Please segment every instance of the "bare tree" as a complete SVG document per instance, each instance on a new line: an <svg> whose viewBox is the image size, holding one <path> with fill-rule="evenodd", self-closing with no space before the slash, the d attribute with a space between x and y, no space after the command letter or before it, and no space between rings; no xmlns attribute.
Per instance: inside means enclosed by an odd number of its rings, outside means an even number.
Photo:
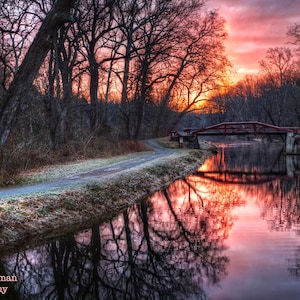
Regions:
<svg viewBox="0 0 300 300"><path fill-rule="evenodd" d="M287 33L288 37L292 38L291 44L298 45L300 44L300 24L296 24L298 23L294 24L293 26L289 27L289 29Z"/></svg>
<svg viewBox="0 0 300 300"><path fill-rule="evenodd" d="M265 103L262 102L262 106L268 115L271 121L275 125L281 125L285 118L284 112L287 105L288 95L288 86L291 81L294 71L294 61L291 49L282 47L278 47L274 48L270 48L267 52L265 60L260 61L260 66L262 71L265 75L265 79L266 83L264 95Z"/></svg>
<svg viewBox="0 0 300 300"><path fill-rule="evenodd" d="M2 147L6 142L11 130L12 124L17 114L23 96L32 84L38 72L40 67L53 44L53 38L55 37L58 30L61 26L67 22L70 22L70 11L76 0L57 0L43 22L34 40L28 50L20 67L17 72L13 81L9 88L5 97L2 101L0 107L0 146Z"/></svg>
<svg viewBox="0 0 300 300"><path fill-rule="evenodd" d="M99 72L103 58L105 61L108 57L101 52L105 49L105 44L111 31L113 31L115 25L113 22L113 9L115 1L103 0L91 0L89 1L85 1L80 5L79 14L77 22L81 37L82 43L82 47L81 52L88 62L89 82L89 95L92 108L91 126L93 131L99 128L101 122L100 118L99 95L99 81L100 77Z"/></svg>
<svg viewBox="0 0 300 300"><path fill-rule="evenodd" d="M15 0L13 1L5 0L1 2L0 11L0 41L1 45L0 58L0 63L3 67L3 71L2 85L5 90L7 90L17 71L24 57L25 51L28 49L31 38L31 32L34 31L38 23L37 17L31 13L32 5L32 1Z"/></svg>
<svg viewBox="0 0 300 300"><path fill-rule="evenodd" d="M186 89L188 94L193 93L194 99L181 104L181 116L177 121L186 113L193 110L198 102L203 101L200 95L204 94L210 89L215 88L214 84L219 80L228 63L224 54L223 42L226 35L224 28L224 22L216 12L203 13L205 1L168 1L164 0L142 1L133 0L129 2L117 2L116 16L120 31L118 38L114 43L119 46L114 48L118 55L123 61L122 65L118 64L123 76L117 76L121 81L122 88L121 93L121 125L128 138L139 138L145 123L145 115L149 106L157 106L157 115L152 117L150 126L155 135L159 134L167 121L166 114L171 107L176 91Z"/></svg>
<svg viewBox="0 0 300 300"><path fill-rule="evenodd" d="M170 128L170 124L163 124L167 118L166 114L168 109L172 102L177 102L177 110L182 111L176 120L172 122L174 126L186 113L198 108L196 105L205 99L208 92L214 90L218 87L217 83L220 82L229 63L224 54L224 48L223 44L226 34L224 27L224 21L215 10L204 14L197 15L182 28L181 33L182 38L172 55L171 60L166 63L170 64L167 83L164 95L159 104L159 112L154 132L155 137L159 134L163 128ZM176 99L176 90L185 91L182 97L185 100Z"/></svg>

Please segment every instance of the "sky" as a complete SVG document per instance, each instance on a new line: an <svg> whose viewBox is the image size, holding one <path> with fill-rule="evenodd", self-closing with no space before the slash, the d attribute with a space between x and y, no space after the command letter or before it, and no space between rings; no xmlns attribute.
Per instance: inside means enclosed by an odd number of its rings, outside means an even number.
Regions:
<svg viewBox="0 0 300 300"><path fill-rule="evenodd" d="M259 61L265 58L266 52L269 48L282 47L290 47L287 43L290 39L287 35L288 28L296 23L300 24L300 0L207 0L207 5L209 9L213 8L219 10L219 14L226 20L226 26L229 36L226 42L226 49L229 59L232 63L236 72L235 80L241 79L247 74L257 74L259 70Z"/></svg>

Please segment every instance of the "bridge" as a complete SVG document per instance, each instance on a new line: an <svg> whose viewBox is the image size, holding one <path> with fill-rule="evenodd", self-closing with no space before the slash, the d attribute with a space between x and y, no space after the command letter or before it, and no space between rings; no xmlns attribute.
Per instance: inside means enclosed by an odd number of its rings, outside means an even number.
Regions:
<svg viewBox="0 0 300 300"><path fill-rule="evenodd" d="M282 127L255 121L251 121L249 122L224 122L214 125L199 129L193 129L189 128L184 130L188 135L224 135L222 136L231 135L279 135L286 134L290 132L293 133L300 133L300 127Z"/></svg>
<svg viewBox="0 0 300 300"><path fill-rule="evenodd" d="M251 135L255 136L260 135L286 135L286 154L300 154L300 127L282 127L270 124L260 122L256 121L251 121L249 122L224 122L214 125L202 128L188 128L181 132L171 132L171 140L178 140L180 147L184 141L188 142L195 148L201 148L199 144L199 136L221 136L244 135Z"/></svg>

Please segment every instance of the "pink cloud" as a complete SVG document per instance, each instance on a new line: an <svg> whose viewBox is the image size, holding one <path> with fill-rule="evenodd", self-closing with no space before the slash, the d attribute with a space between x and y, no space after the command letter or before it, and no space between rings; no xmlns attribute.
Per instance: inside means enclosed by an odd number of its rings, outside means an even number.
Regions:
<svg viewBox="0 0 300 300"><path fill-rule="evenodd" d="M210 9L219 9L219 14L226 20L229 36L226 45L228 56L237 71L242 75L246 74L248 69L250 74L259 69L259 61L265 57L266 52L269 48L287 46L288 37L287 36L288 27L296 23L300 23L300 1L294 0L275 0L228 0L224 1L220 0L209 0L206 6Z"/></svg>

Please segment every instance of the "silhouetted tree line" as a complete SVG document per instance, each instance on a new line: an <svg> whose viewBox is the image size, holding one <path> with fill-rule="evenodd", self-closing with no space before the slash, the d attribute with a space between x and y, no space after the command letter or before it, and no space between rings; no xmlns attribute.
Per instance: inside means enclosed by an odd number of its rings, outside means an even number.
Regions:
<svg viewBox="0 0 300 300"><path fill-rule="evenodd" d="M265 59L260 62L260 71L258 75L248 75L234 86L230 88L224 93L213 96L213 100L215 104L212 121L216 123L226 121L258 121L268 123L279 126L300 126L300 65L298 51L297 49L294 54L290 47L278 47L271 48L267 51ZM294 28L290 28L289 34L296 39Z"/></svg>
<svg viewBox="0 0 300 300"><path fill-rule="evenodd" d="M54 151L70 141L74 141L84 147L93 136L109 134L116 138L135 139L146 137L163 135L188 112L193 111L204 98L207 92L216 89L229 64L224 52L223 42L226 37L224 21L215 10L207 11L205 7L205 0L89 0L85 1L45 0L2 0L0 8L0 136L2 148L7 142L22 141L26 144L41 142L48 144Z"/></svg>
<svg viewBox="0 0 300 300"><path fill-rule="evenodd" d="M202 112L188 114L183 117L177 127L177 129L190 128L199 128L222 122L241 121L258 121L279 126L300 126L300 63L299 56L300 34L300 24L296 24L289 28L287 34L290 39L291 47L277 47L268 49L265 58L259 62L260 66L259 72L255 75L247 75L241 80L235 84L232 84L224 82L221 90L211 93L211 96L204 107Z"/></svg>

